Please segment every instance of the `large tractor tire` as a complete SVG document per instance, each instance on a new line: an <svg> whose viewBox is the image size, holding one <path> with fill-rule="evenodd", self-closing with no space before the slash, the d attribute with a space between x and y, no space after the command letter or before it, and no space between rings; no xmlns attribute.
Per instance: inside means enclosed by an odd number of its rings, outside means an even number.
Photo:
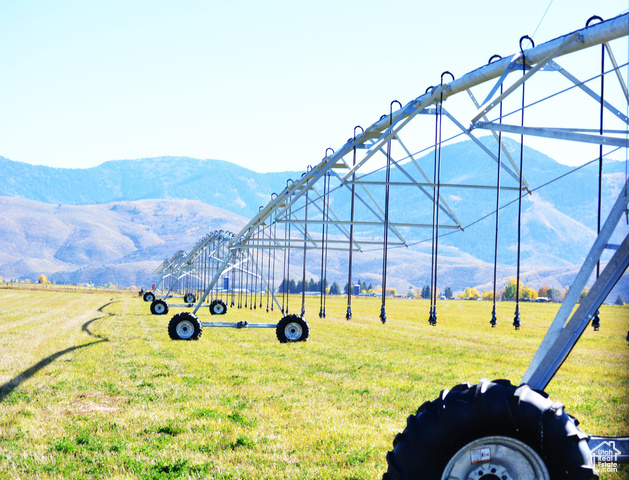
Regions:
<svg viewBox="0 0 629 480"><path fill-rule="evenodd" d="M188 304L194 304L196 301L196 296L192 293L186 293L183 298L184 302Z"/></svg>
<svg viewBox="0 0 629 480"><path fill-rule="evenodd" d="M168 313L169 309L168 305L164 300L160 299L157 299L152 302L150 306L150 310L153 315L164 315Z"/></svg>
<svg viewBox="0 0 629 480"><path fill-rule="evenodd" d="M146 291L143 296L143 300L147 302L153 302L155 299L156 298L154 293L151 291Z"/></svg>
<svg viewBox="0 0 629 480"><path fill-rule="evenodd" d="M223 300L217 299L212 301L209 307L210 313L213 315L222 315L226 314L227 310L227 306L226 304Z"/></svg>
<svg viewBox="0 0 629 480"><path fill-rule="evenodd" d="M310 327L306 320L295 314L291 314L282 318L276 327L276 335L280 343L299 342L308 340L310 333Z"/></svg>
<svg viewBox="0 0 629 480"><path fill-rule="evenodd" d="M189 312L183 312L175 315L168 324L168 331L169 335L172 340L198 340L202 334L202 325L198 318L193 314Z"/></svg>
<svg viewBox="0 0 629 480"><path fill-rule="evenodd" d="M438 399L420 406L416 414L409 416L405 430L395 437L392 451L387 454L388 469L382 480L440 480L452 478L486 480L537 478L541 480L592 480L600 478L593 467L586 435L577 428L578 421L564 412L562 404L551 402L543 392L534 391L526 385L516 387L506 380L483 381L476 385L462 384L443 391Z"/></svg>

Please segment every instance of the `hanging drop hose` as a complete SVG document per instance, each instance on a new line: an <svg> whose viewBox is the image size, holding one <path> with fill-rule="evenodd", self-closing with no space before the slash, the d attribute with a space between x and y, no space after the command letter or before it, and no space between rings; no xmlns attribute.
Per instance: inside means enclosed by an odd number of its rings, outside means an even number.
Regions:
<svg viewBox="0 0 629 480"><path fill-rule="evenodd" d="M258 285L259 299L259 308L262 309L263 302L263 298L264 276L264 262L265 264L264 253L265 251L263 246L266 226L263 226L261 230L261 235L258 244L258 248L260 252L260 269ZM260 211L261 209L264 207L260 207Z"/></svg>
<svg viewBox="0 0 629 480"><path fill-rule="evenodd" d="M243 277L244 273L244 255L242 250L241 249L239 254L241 261L240 260L239 272L239 280L238 303L238 309L241 309L242 307L243 288L244 284Z"/></svg>
<svg viewBox="0 0 629 480"><path fill-rule="evenodd" d="M604 84L605 62L605 45L604 42L601 46L601 87L600 102L599 125L599 132L601 136L604 134L603 124L604 114ZM597 234L600 234L601 226L602 185L603 165L603 145L599 144L599 160L598 183L598 200L597 223ZM599 331L600 327L600 322L599 309L597 309L592 318L592 326L594 331ZM586 23L586 28L590 26L591 21L595 20L602 21L604 20L598 16L591 16ZM600 273L600 259L598 259L596 267L596 277L598 280Z"/></svg>
<svg viewBox="0 0 629 480"><path fill-rule="evenodd" d="M273 269L275 265L275 258L274 260L275 253L275 249L271 241L271 225L269 225L269 248L271 249L268 253L267 278L266 299L266 312L269 313L269 304L271 288L273 288L274 281L271 277L271 258L273 254Z"/></svg>
<svg viewBox="0 0 629 480"><path fill-rule="evenodd" d="M323 281L324 271L325 241L325 237L326 215L325 216L326 204L325 200L326 192L326 180L324 176L323 194L322 223L321 248L320 282L320 305L319 318L323 318L323 304L324 288Z"/></svg>
<svg viewBox="0 0 629 480"><path fill-rule="evenodd" d="M434 289L434 274L435 266L434 262L435 256L435 242L436 210L437 202L436 204L437 195L436 191L437 175L437 159L438 137L438 107L435 110L435 149L434 156L433 179L433 198L432 221L431 246L431 261L430 284L430 299L429 324L434 326L436 323L434 315L433 293ZM426 91L434 89L431 85Z"/></svg>
<svg viewBox="0 0 629 480"><path fill-rule="evenodd" d="M521 224L522 202L523 176L523 161L524 137L522 133L520 136L520 156L519 179L518 213L517 234L517 256L516 279L516 306L513 323L514 329L519 330L521 324L519 306L521 254ZM522 45L523 39L528 39L534 48L534 41L527 35L521 37L519 42L521 54L523 76L526 76L526 57ZM522 82L522 89L521 118L521 126L524 126L525 94L525 82Z"/></svg>
<svg viewBox="0 0 629 480"><path fill-rule="evenodd" d="M272 278L272 282L269 283L269 294L272 288L275 294L275 279L276 263L276 259L277 243L273 243L273 257ZM277 239L277 219L276 216L273 220L273 229L274 227L273 239ZM271 305L270 308L272 312L274 309L274 302L270 301ZM267 305L269 302L267 294Z"/></svg>
<svg viewBox="0 0 629 480"><path fill-rule="evenodd" d="M291 224L289 220L288 224L288 238L287 261L287 267L286 296L286 314L290 313L289 312L289 296L290 292L289 288L290 278L290 253L291 247L290 243L291 237ZM289 207L288 216L290 221L292 218L292 206Z"/></svg>
<svg viewBox="0 0 629 480"><path fill-rule="evenodd" d="M260 264L260 247L259 240L256 240L255 243L256 247L255 252L255 270L253 270L251 274L255 276L253 283L254 283L253 292L254 297L253 305L253 309L257 309L258 296L259 286L259 275L257 274L257 270ZM257 237L259 238L260 234L260 228L258 228L258 233Z"/></svg>
<svg viewBox="0 0 629 480"><path fill-rule="evenodd" d="M247 257L246 266L247 270L245 272L245 291L244 295L245 299L244 308L246 309L248 305L249 291L249 282L251 266L251 254L249 250L246 250L246 259Z"/></svg>
<svg viewBox="0 0 629 480"><path fill-rule="evenodd" d="M352 295L352 278L353 258L354 226L355 204L355 182L356 176L355 171L353 171L352 178L351 196L350 217L350 227L349 250L349 266L348 271L347 294L347 302L346 320L350 320L352 317L351 301ZM357 136L356 132L359 128L363 134L365 130L360 126L355 126L354 131L353 162L353 169L356 165L356 160L357 150L355 141Z"/></svg>
<svg viewBox="0 0 629 480"><path fill-rule="evenodd" d="M498 242L499 228L500 195L501 179L501 163L502 141L502 131L499 131L498 136L497 174L496 205L495 238L494 262L493 277L493 300L492 317L490 321L492 328L497 325L496 309L497 283ZM501 100L499 107L499 124L502 124L503 104ZM492 63L493 59L501 59L501 55L494 55L489 59L488 64ZM503 86L501 83L500 92L501 96L503 93Z"/></svg>
<svg viewBox="0 0 629 480"><path fill-rule="evenodd" d="M325 254L326 238L325 234L326 230L326 211L327 203L326 201L328 192L327 189L327 180L325 175L324 180L322 200L322 225L321 248L320 286L320 305L319 318L325 317L324 308L324 298L325 294L324 277L324 268ZM328 157L328 150L334 151L332 148L327 148L324 159Z"/></svg>
<svg viewBox="0 0 629 480"><path fill-rule="evenodd" d="M287 249L288 251L287 244L289 222L286 222L284 226L284 246L282 254L282 258L283 262L282 267L282 273L283 277L282 286L282 304L281 311L283 315L287 314L287 311L285 311L285 305L286 291L288 283L287 276Z"/></svg>
<svg viewBox="0 0 629 480"><path fill-rule="evenodd" d="M386 313L386 299L387 277L388 236L389 224L390 183L391 159L391 144L392 140L390 137L387 143L387 158L386 169L385 192L384 234L383 241L383 255L382 278L382 302L380 315L380 319L383 324L385 324L387 320ZM390 103L389 129L392 129L392 114L393 104L397 103L402 109L402 105L399 101L395 100Z"/></svg>
<svg viewBox="0 0 629 480"><path fill-rule="evenodd" d="M305 316L305 302L306 280L306 270L307 248L308 215L309 193L309 188L306 184L305 210L304 219L304 239L303 254L302 277L302 294L301 317ZM310 169L305 173L307 174Z"/></svg>
<svg viewBox="0 0 629 480"><path fill-rule="evenodd" d="M235 304L235 288L236 272L235 268L232 268L231 274L230 295L231 297L230 308L233 308ZM234 259L234 263L238 262L237 261L237 256L235 256Z"/></svg>
<svg viewBox="0 0 629 480"><path fill-rule="evenodd" d="M440 197L441 156L443 107L443 88L440 94L440 101L437 109L438 131L438 140L437 144L438 152L437 156L436 193L436 200L435 225L434 227L435 231L434 270L434 289L431 288L431 293L434 299L433 302L434 307L433 310L432 324L434 327L437 323L438 277L438 251L439 229ZM443 87L443 77L448 74L454 82L454 76L451 72L447 71L442 73L441 77L440 86Z"/></svg>
<svg viewBox="0 0 629 480"><path fill-rule="evenodd" d="M328 249L329 223L329 205L328 203L326 208L325 223L326 226L325 231L325 241L324 248L325 252L323 278L322 282L323 296L323 313L322 317L326 319L326 310L327 268ZM329 171L327 174L327 188L328 196L324 197L326 204L329 200L328 198L330 189L331 176Z"/></svg>

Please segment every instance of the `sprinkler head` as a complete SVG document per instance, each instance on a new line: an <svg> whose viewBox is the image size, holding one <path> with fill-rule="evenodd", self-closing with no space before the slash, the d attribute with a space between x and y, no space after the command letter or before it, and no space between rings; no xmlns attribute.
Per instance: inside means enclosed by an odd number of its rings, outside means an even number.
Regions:
<svg viewBox="0 0 629 480"><path fill-rule="evenodd" d="M515 328L515 330L519 330L521 325L519 309L519 304L516 304L515 317L514 315L513 325Z"/></svg>

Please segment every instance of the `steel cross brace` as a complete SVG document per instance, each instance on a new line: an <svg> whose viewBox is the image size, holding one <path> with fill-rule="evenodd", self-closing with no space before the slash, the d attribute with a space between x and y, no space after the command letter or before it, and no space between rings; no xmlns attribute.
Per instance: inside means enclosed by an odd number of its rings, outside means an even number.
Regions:
<svg viewBox="0 0 629 480"><path fill-rule="evenodd" d="M629 180L623 187L600 232L564 300L539 348L522 380L533 388L543 390L554 376L584 331L591 318L624 272L629 262L629 235L622 243L567 324L566 320L577 302L579 297L602 254L623 213L627 210Z"/></svg>

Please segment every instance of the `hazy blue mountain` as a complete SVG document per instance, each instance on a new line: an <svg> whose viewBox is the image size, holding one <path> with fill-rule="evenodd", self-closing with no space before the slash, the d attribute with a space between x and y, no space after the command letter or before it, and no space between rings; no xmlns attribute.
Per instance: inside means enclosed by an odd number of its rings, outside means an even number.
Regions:
<svg viewBox="0 0 629 480"><path fill-rule="evenodd" d="M208 204L224 208L246 217L252 217L258 210L259 206L266 204L271 193L282 191L289 177L299 175L294 172L268 173L258 173L228 162L216 160L201 160L184 157L165 157L135 160L109 161L95 167L84 169L55 168L16 162L0 156L0 196L16 197L54 204L80 205L148 199L181 199L198 200Z"/></svg>

